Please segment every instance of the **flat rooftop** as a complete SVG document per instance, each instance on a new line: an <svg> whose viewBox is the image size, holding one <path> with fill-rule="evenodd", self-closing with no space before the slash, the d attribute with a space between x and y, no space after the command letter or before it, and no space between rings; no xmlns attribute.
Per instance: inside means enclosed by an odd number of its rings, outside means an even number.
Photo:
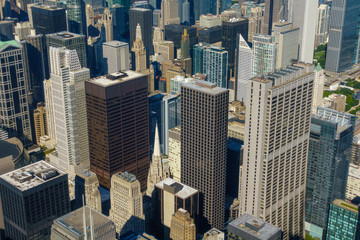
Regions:
<svg viewBox="0 0 360 240"><path fill-rule="evenodd" d="M111 41L103 43L103 45L114 47L126 46L130 45L128 43L120 41Z"/></svg>
<svg viewBox="0 0 360 240"><path fill-rule="evenodd" d="M228 91L227 89L223 88L217 87L215 83L212 83L207 81L201 80L197 80L199 81L189 82L191 83L186 83L182 86L188 88L202 92L210 94L215 95Z"/></svg>
<svg viewBox="0 0 360 240"><path fill-rule="evenodd" d="M178 182L170 178L168 178L156 184L155 186L163 190L164 190L165 186L165 185L172 186L176 185L180 190L175 193L174 195L183 199L187 198L199 192L198 191L198 190Z"/></svg>
<svg viewBox="0 0 360 240"><path fill-rule="evenodd" d="M49 37L59 39L63 40L72 39L76 38L83 37L83 35L78 34L65 31L56 33L48 34L45 36L51 36Z"/></svg>
<svg viewBox="0 0 360 240"><path fill-rule="evenodd" d="M1 175L0 178L17 188L21 191L25 191L32 188L40 185L60 176L65 175L66 173L57 168L50 164L44 161L40 161L15 170L5 174Z"/></svg>
<svg viewBox="0 0 360 240"><path fill-rule="evenodd" d="M358 208L358 206L349 202L343 201L345 200L337 199L335 200L334 200L332 204L336 206L352 212L357 214L359 213Z"/></svg>
<svg viewBox="0 0 360 240"><path fill-rule="evenodd" d="M89 80L89 82L90 82L103 87L107 87L121 83L127 81L144 76L143 74L133 71L129 70L128 71L112 73L108 75L95 78Z"/></svg>
<svg viewBox="0 0 360 240"><path fill-rule="evenodd" d="M90 210L92 216L94 229L96 229L112 221L111 220L110 218L87 206L85 206L67 214L55 220L54 222L58 224L63 228L68 231L77 235L78 236L82 236L84 233L83 214L85 209L86 226L87 226L89 232L90 222Z"/></svg>
<svg viewBox="0 0 360 240"><path fill-rule="evenodd" d="M349 170L349 174L347 174L351 177L355 177L354 178L360 179L360 169L354 168L355 167L350 167Z"/></svg>
<svg viewBox="0 0 360 240"><path fill-rule="evenodd" d="M246 240L249 235L255 237L257 237L253 239L262 239L266 240L275 235L277 235L281 236L281 229L262 220L248 214L244 214L240 216L240 217L229 223L228 231L238 236L245 237Z"/></svg>

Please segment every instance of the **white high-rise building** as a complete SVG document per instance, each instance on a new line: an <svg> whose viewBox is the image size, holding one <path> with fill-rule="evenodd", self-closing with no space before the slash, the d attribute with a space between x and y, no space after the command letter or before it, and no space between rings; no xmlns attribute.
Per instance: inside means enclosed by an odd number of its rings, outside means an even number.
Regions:
<svg viewBox="0 0 360 240"><path fill-rule="evenodd" d="M318 64L314 71L315 73L314 85L314 89L312 105L312 113L315 114L317 113L317 107L322 105L323 101L323 95L325 79L325 73L320 64Z"/></svg>
<svg viewBox="0 0 360 240"><path fill-rule="evenodd" d="M300 28L299 37L299 61L306 63L312 63L313 61L314 48L316 27L317 18L317 14L318 4L319 0L291 0L291 8L290 13L293 25Z"/></svg>
<svg viewBox="0 0 360 240"><path fill-rule="evenodd" d="M107 74L113 73L121 71L126 71L130 69L129 62L130 61L129 54L129 44L124 42L118 41L109 41L111 42L107 42L103 43L103 47L104 71Z"/></svg>
<svg viewBox="0 0 360 240"><path fill-rule="evenodd" d="M247 213L279 227L284 231L284 240L290 239L290 235L302 237L304 228L306 174L313 89L314 75L314 65L298 63L270 74L262 78L254 78L249 81L247 91L244 154L243 164L241 170L239 199L240 203L240 215Z"/></svg>
<svg viewBox="0 0 360 240"><path fill-rule="evenodd" d="M238 37L237 59L236 80L236 94L235 98L239 101L244 102L246 101L246 95L247 85L248 81L252 78L252 50L247 43L241 34L239 34Z"/></svg>
<svg viewBox="0 0 360 240"><path fill-rule="evenodd" d="M161 3L161 28L164 29L166 25L173 24L180 24L180 19L178 13L178 1L176 0L163 0Z"/></svg>
<svg viewBox="0 0 360 240"><path fill-rule="evenodd" d="M329 5L327 4L321 4L318 8L317 22L316 29L315 44L315 48L320 45L324 44L328 42L329 28L329 24L330 10L331 10Z"/></svg>
<svg viewBox="0 0 360 240"><path fill-rule="evenodd" d="M55 131L57 144L56 149L56 154L50 155L50 161L61 169L74 171L81 163L81 168L89 168L89 155L88 136L85 94L85 89L84 82L90 79L90 74L89 69L81 67L79 59L76 50L69 50L65 48L61 48L49 47L50 63L50 73L54 115Z"/></svg>
<svg viewBox="0 0 360 240"><path fill-rule="evenodd" d="M50 139L55 140L56 138L55 128L54 109L52 94L52 90L51 79L49 79L43 81L44 87L44 92L46 111L46 116L48 132L48 137L49 135Z"/></svg>

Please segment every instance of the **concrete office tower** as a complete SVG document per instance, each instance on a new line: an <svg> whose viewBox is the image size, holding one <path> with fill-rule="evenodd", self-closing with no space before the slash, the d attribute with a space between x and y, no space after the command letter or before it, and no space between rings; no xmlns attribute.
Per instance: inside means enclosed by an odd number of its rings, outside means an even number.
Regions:
<svg viewBox="0 0 360 240"><path fill-rule="evenodd" d="M170 60L170 61L175 59L174 53L175 51L174 43L171 41L163 41L154 44L154 51L156 55L157 53L159 57L159 54L161 58L166 61L166 60Z"/></svg>
<svg viewBox="0 0 360 240"><path fill-rule="evenodd" d="M43 136L48 135L47 132L47 128L46 113L45 108L43 103L39 103L37 104L37 108L38 109L34 110L34 120L35 130L36 142L39 146L40 142L40 137Z"/></svg>
<svg viewBox="0 0 360 240"><path fill-rule="evenodd" d="M47 63L46 52L45 39L43 35L35 33L35 30L31 30L31 33L25 37L25 42L24 44L26 52L28 68L29 72L29 78L28 82L29 87L28 90L33 92L34 102L44 102L44 93L43 82L49 74L47 69L48 69ZM32 60L36 58L36 61Z"/></svg>
<svg viewBox="0 0 360 240"><path fill-rule="evenodd" d="M116 231L120 236L130 231L137 232L144 231L144 224L143 203L141 190L140 183L133 174L126 172L121 172L123 173L118 173L112 176L111 181L111 190L110 188L111 202L110 217L114 222L116 227Z"/></svg>
<svg viewBox="0 0 360 240"><path fill-rule="evenodd" d="M69 32L87 36L86 18L85 13L85 1L81 0L66 0L67 15L68 29Z"/></svg>
<svg viewBox="0 0 360 240"><path fill-rule="evenodd" d="M133 46L131 50L133 53L134 57L132 67L136 72L142 72L146 70L147 68L147 60L146 55L147 57L147 52L142 39L142 36L140 24L137 25L136 34L136 38L133 44Z"/></svg>
<svg viewBox="0 0 360 240"><path fill-rule="evenodd" d="M252 69L252 73L253 77L260 77L269 73L273 72L276 68L276 63L278 51L278 43L276 42L274 37L267 35L257 35L253 37L253 42Z"/></svg>
<svg viewBox="0 0 360 240"><path fill-rule="evenodd" d="M255 78L249 81L247 92L245 129L244 156L239 186L240 214L248 213L280 228L284 231L284 239L302 238L304 229L306 166L308 155L308 147L310 128L311 106L314 76L312 65L298 63L270 74L262 78Z"/></svg>
<svg viewBox="0 0 360 240"><path fill-rule="evenodd" d="M272 31L273 24L280 21L281 20L286 20L287 15L288 3L289 0L265 0L265 5L264 20L262 30L262 34L267 35L271 35Z"/></svg>
<svg viewBox="0 0 360 240"><path fill-rule="evenodd" d="M328 71L340 73L350 68L353 64L355 49L357 48L358 32L358 21L357 17L359 12L360 6L360 2L347 0L346 1L340 0L335 0L332 2L332 6L329 23L329 37L328 48L326 58L326 65L325 69Z"/></svg>
<svg viewBox="0 0 360 240"><path fill-rule="evenodd" d="M263 19L263 9L260 7L251 7L251 14L249 20L248 39L249 42L252 42L254 36L261 33L262 29Z"/></svg>
<svg viewBox="0 0 360 240"><path fill-rule="evenodd" d="M359 206L345 201L340 199L336 199L330 206L329 216L326 237L325 239L328 240L336 239L357 240L360 234L359 215Z"/></svg>
<svg viewBox="0 0 360 240"><path fill-rule="evenodd" d="M349 170L348 178L347 182L345 199L349 201L350 201L357 197L358 196L360 196L360 169L354 167L356 166L351 164Z"/></svg>
<svg viewBox="0 0 360 240"><path fill-rule="evenodd" d="M248 30L249 20L245 18L234 18L227 21L223 21L222 24L222 47L224 47L226 51L228 51L228 68L234 70L235 60L235 55L237 39L237 34L241 34L245 40L246 41L248 41Z"/></svg>
<svg viewBox="0 0 360 240"><path fill-rule="evenodd" d="M51 79L47 79L49 80L44 80L43 85L44 83L44 91L45 103L47 126L48 135L52 140L56 140L56 134L54 112L54 105L52 95L52 88Z"/></svg>
<svg viewBox="0 0 360 240"><path fill-rule="evenodd" d="M225 48L214 46L208 46L210 47L205 47L203 54L203 71L202 73L206 74L208 82L215 83L217 87L223 88L227 88L228 70L228 53L225 49Z"/></svg>
<svg viewBox="0 0 360 240"><path fill-rule="evenodd" d="M180 209L184 209L189 213L191 218L194 219L196 225L198 221L199 209L199 192L195 189L174 180L170 178L168 178L156 184L155 193L155 203L154 228L159 234L160 239L168 239L170 234L170 230L172 218L175 213Z"/></svg>
<svg viewBox="0 0 360 240"><path fill-rule="evenodd" d="M85 206L56 219L53 224L51 230L51 240L85 240L89 239L98 240L115 240L116 238L115 226L109 217L107 217L100 212L95 210L88 206Z"/></svg>
<svg viewBox="0 0 360 240"><path fill-rule="evenodd" d="M199 20L200 27L209 28L217 26L221 26L222 22L221 19L221 17L217 15L208 14L206 15L201 15L200 18L200 22Z"/></svg>
<svg viewBox="0 0 360 240"><path fill-rule="evenodd" d="M80 165L87 169L89 165L89 152L87 120L84 82L90 79L90 73L88 68L81 68L79 59L76 50L67 50L65 47L61 48L49 47L50 67L50 73L53 103L54 109L54 118L56 131L57 151L57 156L53 155L50 156L50 162L62 169L72 171Z"/></svg>
<svg viewBox="0 0 360 240"><path fill-rule="evenodd" d="M174 240L185 240L183 239L190 240L195 240L196 238L196 227L194 223L194 219L191 218L189 213L185 210L181 208L172 216L172 217L170 229L170 238Z"/></svg>
<svg viewBox="0 0 360 240"><path fill-rule="evenodd" d="M13 27L13 22L11 21L0 21L0 40L3 41L7 41L14 40Z"/></svg>
<svg viewBox="0 0 360 240"><path fill-rule="evenodd" d="M136 175L140 182L142 191L146 189L147 183L147 177L149 166L149 139L148 134L149 130L148 111L148 89L147 76L133 71L126 71L123 73L116 73L92 79L86 82L85 86L87 102L88 128L90 152L91 171L97 174L100 184L110 189L110 178L115 173L129 171ZM109 151L108 155L101 154Z"/></svg>
<svg viewBox="0 0 360 240"><path fill-rule="evenodd" d="M48 34L60 32L67 30L66 15L66 10L61 8L45 6L41 5L35 5L30 7L30 12L31 18L29 18L31 25L36 31L37 34Z"/></svg>
<svg viewBox="0 0 360 240"><path fill-rule="evenodd" d="M147 184L147 189L146 194L151 197L155 188L155 184L165 179L166 177L164 173L164 171L162 161L162 156L160 148L160 144L159 135L158 125L156 124L155 136L154 145L154 149L152 157L152 161L151 161L148 175Z"/></svg>
<svg viewBox="0 0 360 240"><path fill-rule="evenodd" d="M48 49L47 52L49 63L50 61L49 47L65 47L69 50L76 50L80 63L82 67L87 67L86 41L86 36L73 33L69 32L60 32L52 34L47 34L46 37L46 45Z"/></svg>
<svg viewBox="0 0 360 240"><path fill-rule="evenodd" d="M129 17L130 39L130 49L134 48L133 47L133 44L136 39L138 25L140 25L141 30L141 34L147 54L146 60L149 65L149 57L149 56L153 54L152 33L152 24L153 26L152 12L150 9L140 8L131 8L129 13ZM148 65L147 65L148 68L150 66Z"/></svg>
<svg viewBox="0 0 360 240"><path fill-rule="evenodd" d="M169 130L169 155L168 159L170 170L171 175L174 180L178 182L180 182L181 176L181 129L179 126L173 128Z"/></svg>
<svg viewBox="0 0 360 240"><path fill-rule="evenodd" d="M240 217L229 223L228 228L228 239L231 240L245 239L262 240L282 240L283 238L281 229L262 220L260 218L254 217L248 214L244 214L240 216Z"/></svg>
<svg viewBox="0 0 360 240"><path fill-rule="evenodd" d="M317 48L320 45L325 44L328 42L329 30L330 7L329 4L322 4L318 7L317 20L316 30L315 41L315 46L313 47Z"/></svg>
<svg viewBox="0 0 360 240"><path fill-rule="evenodd" d="M199 225L198 230L203 233L209 225L223 230L225 219L225 199L226 165L228 116L228 107L229 95L228 90L222 88L216 87L216 84L200 80L196 82L182 85L182 94L181 114L182 118L187 120L181 122L181 181L186 184L199 190L202 196L200 200L200 213L204 219L200 223L202 222L204 226Z"/></svg>
<svg viewBox="0 0 360 240"><path fill-rule="evenodd" d="M317 107L322 105L323 101L323 97L325 78L325 73L323 69L321 67L319 63L315 69L314 90L313 94L312 109L312 113L315 114L317 113Z"/></svg>
<svg viewBox="0 0 360 240"><path fill-rule="evenodd" d="M32 142L32 136L30 118L28 106L27 89L26 83L27 79L27 74L24 68L25 63L24 58L23 48L17 41L11 40L13 41L0 42L0 58L4 62L1 64L2 68L2 73L0 77L0 100L3 104L2 108L0 108L0 117L1 115L0 124L1 128L7 132L8 138L17 137L22 141L25 146Z"/></svg>
<svg viewBox="0 0 360 240"><path fill-rule="evenodd" d="M20 41L25 39L25 36L30 34L30 30L32 29L31 23L27 21L25 22L18 22L14 28L14 35L17 41Z"/></svg>
<svg viewBox="0 0 360 240"><path fill-rule="evenodd" d="M240 33L237 37L238 44L236 57L237 55L236 64L236 77L235 96L235 100L243 102L246 102L246 91L248 82L252 77L252 50L247 43L241 34Z"/></svg>
<svg viewBox="0 0 360 240"><path fill-rule="evenodd" d="M314 48L316 27L317 16L318 0L304 0L302 1L292 1L293 6L292 15L292 20L293 26L299 27L299 52L298 57L299 61L307 63L312 63L313 61Z"/></svg>
<svg viewBox="0 0 360 240"><path fill-rule="evenodd" d="M348 114L325 108L319 107L316 114L311 117L311 125L309 147L307 169L306 192L306 201L305 218L306 224L305 228L309 235L315 238L323 239L323 234L326 230L329 210L329 205L336 199L344 199L345 197L348 172L351 156L353 134L356 118L354 115Z"/></svg>
<svg viewBox="0 0 360 240"><path fill-rule="evenodd" d="M129 44L124 42L116 41L110 41L112 42L107 42L103 43L104 72L105 74L112 73L120 71L125 71L130 69L129 63L130 59L129 54Z"/></svg>
<svg viewBox="0 0 360 240"><path fill-rule="evenodd" d="M101 24L104 25L105 31L105 36L106 42L109 42L114 40L113 31L113 17L108 8L105 8L104 12L102 15L101 20Z"/></svg>
<svg viewBox="0 0 360 240"><path fill-rule="evenodd" d="M298 59L298 51L299 31L299 27L293 27L291 23L282 22L280 23L274 23L273 26L272 36L273 36L278 44L278 49L276 63L276 70L290 65L293 61Z"/></svg>
<svg viewBox="0 0 360 240"><path fill-rule="evenodd" d="M5 225L5 237L12 239L43 239L50 240L50 232L51 226L54 220L59 217L70 212L70 204L68 186L68 177L66 173L44 161L40 161L35 163L7 173L0 176L0 193Z"/></svg>
<svg viewBox="0 0 360 240"><path fill-rule="evenodd" d="M102 212L102 206L101 197L99 189L99 182L97 178L96 174L88 170L83 170L81 171L76 173L75 180L75 196L74 209L80 208L81 206L86 205L99 212Z"/></svg>
<svg viewBox="0 0 360 240"><path fill-rule="evenodd" d="M171 24L180 24L180 19L178 13L178 1L176 0L163 0L161 3L161 26L160 24L161 29L164 29L164 26Z"/></svg>

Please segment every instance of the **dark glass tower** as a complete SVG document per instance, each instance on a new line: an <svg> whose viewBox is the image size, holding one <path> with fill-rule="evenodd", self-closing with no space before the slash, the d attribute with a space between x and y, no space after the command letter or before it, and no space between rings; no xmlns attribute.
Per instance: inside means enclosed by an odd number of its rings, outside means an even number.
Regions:
<svg viewBox="0 0 360 240"><path fill-rule="evenodd" d="M133 71L125 71L127 72L113 74L92 79L85 83L88 124L90 159L90 170L97 174L100 185L110 189L111 176L119 171L124 172L126 171L134 174L140 182L142 190L146 190L149 164L150 164L149 145L148 99L147 95L148 89L147 76Z"/></svg>
<svg viewBox="0 0 360 240"><path fill-rule="evenodd" d="M66 17L66 13L65 9L54 7L48 7L33 6L31 9L32 21L33 27L36 31L37 34L46 34L55 33L68 30L67 29Z"/></svg>
<svg viewBox="0 0 360 240"><path fill-rule="evenodd" d="M229 94L227 89L219 88L215 84L204 81L196 81L198 82L183 84L181 90L182 101L181 108L181 182L194 188L199 190L200 194L200 216L198 230L202 233L212 227L219 229L223 229L225 220L226 158L227 154L228 108Z"/></svg>
<svg viewBox="0 0 360 240"><path fill-rule="evenodd" d="M325 70L333 72L342 72L350 68L353 64L354 59L354 55L359 34L359 29L358 29L360 9L360 1L356 0L333 0L329 23L329 40L327 50L326 61L326 65Z"/></svg>
<svg viewBox="0 0 360 240"><path fill-rule="evenodd" d="M126 13L125 8L124 6L118 4L114 4L110 10L111 13L113 17L113 34L114 40L116 40L120 41L128 37L128 34L125 34L129 32L129 22L128 13Z"/></svg>
<svg viewBox="0 0 360 240"><path fill-rule="evenodd" d="M85 2L82 0L67 0L66 3L67 10L68 28L69 32L75 33L87 36L86 18L85 11Z"/></svg>

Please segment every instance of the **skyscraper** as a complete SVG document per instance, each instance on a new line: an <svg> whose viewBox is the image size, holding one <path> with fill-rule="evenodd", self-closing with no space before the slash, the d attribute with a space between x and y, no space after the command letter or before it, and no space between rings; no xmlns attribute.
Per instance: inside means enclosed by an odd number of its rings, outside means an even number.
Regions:
<svg viewBox="0 0 360 240"><path fill-rule="evenodd" d="M108 8L105 8L104 13L102 14L100 22L103 27L102 29L105 29L105 38L107 42L113 41L114 40L113 29L114 31L113 22L113 17Z"/></svg>
<svg viewBox="0 0 360 240"><path fill-rule="evenodd" d="M134 41L136 40L137 30L137 26L139 25L141 29L141 34L147 54L147 61L149 64L149 56L153 54L152 35L152 24L153 26L152 21L153 20L152 16L152 12L150 9L140 8L132 8L129 13L130 17L129 21L130 37L130 49L134 48L133 47Z"/></svg>
<svg viewBox="0 0 360 240"><path fill-rule="evenodd" d="M44 161L40 161L35 163L10 172L0 176L0 194L5 224L5 236L11 239L43 239L50 240L50 231L53 221L57 218L70 212L70 206L68 182L68 177L66 173Z"/></svg>
<svg viewBox="0 0 360 240"><path fill-rule="evenodd" d="M66 0L67 16L68 26L68 30L69 32L87 36L86 16L85 15L85 4L84 0Z"/></svg>
<svg viewBox="0 0 360 240"><path fill-rule="evenodd" d="M46 135L47 135L47 129L46 112L43 103L39 103L37 104L37 108L38 109L34 110L34 124L35 130L36 142L39 146L40 142L40 137Z"/></svg>
<svg viewBox="0 0 360 240"><path fill-rule="evenodd" d="M68 50L64 48L49 47L50 63L50 74L52 93L52 99L54 114L54 121L56 130L57 152L50 156L50 162L59 168L65 170L72 170L80 165L85 168L89 166L89 150L87 130L84 81L91 79L89 69L81 67L79 59L76 50Z"/></svg>
<svg viewBox="0 0 360 240"><path fill-rule="evenodd" d="M149 166L148 108L148 101L147 97L148 89L147 76L133 71L126 71L122 73L116 73L92 79L85 84L87 107L91 171L97 174L100 184L110 189L110 178L114 173L127 171L133 173L141 183L141 190L145 190L147 185L147 177Z"/></svg>
<svg viewBox="0 0 360 240"><path fill-rule="evenodd" d="M329 25L329 39L326 58L326 65L325 70L333 72L342 72L349 68L353 65L354 55L358 38L358 17L360 9L360 2L351 0L334 0L332 3L332 8L330 16Z"/></svg>
<svg viewBox="0 0 360 240"><path fill-rule="evenodd" d="M196 227L194 223L194 220L191 218L189 213L185 210L181 208L174 214L173 215L171 221L170 234L170 238L174 240L180 240L184 239L189 240L195 240L196 238Z"/></svg>
<svg viewBox="0 0 360 240"><path fill-rule="evenodd" d="M326 44L328 41L329 32L329 28L330 8L329 4L322 4L318 7L317 22L316 28L315 43L315 47L320 46L318 45Z"/></svg>
<svg viewBox="0 0 360 240"><path fill-rule="evenodd" d="M222 88L216 87L216 84L200 80L196 82L182 85L182 92L181 117L185 120L181 122L181 182L199 190L200 194L200 214L203 218L198 222L202 224L198 228L200 232L204 232L208 226L215 227L219 229L223 228L225 220L225 195L227 138L228 116L227 118L229 95L228 90Z"/></svg>
<svg viewBox="0 0 360 240"><path fill-rule="evenodd" d="M50 58L49 51L49 47L65 47L70 50L76 50L81 66L82 67L87 67L86 41L86 37L85 35L81 35L69 32L60 32L52 34L47 34L46 37L46 45L48 49L47 51L48 59ZM50 64L50 60L49 61L49 65Z"/></svg>
<svg viewBox="0 0 360 240"><path fill-rule="evenodd" d="M54 107L52 93L52 88L51 79L47 79L49 80L44 80L43 85L44 83L44 89L45 101L46 111L47 129L48 135L52 140L56 140L56 134L54 114Z"/></svg>
<svg viewBox="0 0 360 240"><path fill-rule="evenodd" d="M202 73L206 74L207 78L207 81L214 83L219 87L223 88L227 88L228 71L228 53L225 49L225 48L214 46L204 47L203 58L203 71Z"/></svg>
<svg viewBox="0 0 360 240"><path fill-rule="evenodd" d="M323 96L325 79L325 73L319 63L318 64L314 70L315 74L314 85L314 89L312 105L312 113L315 114L317 113L317 107L322 105L323 100Z"/></svg>
<svg viewBox="0 0 360 240"><path fill-rule="evenodd" d="M248 213L280 228L284 231L284 239L297 239L303 237L304 223L306 166L307 161L313 88L314 74L312 65L299 63L280 70L261 78L254 78L249 81L247 91L245 133L244 155L240 184L240 214Z"/></svg>
<svg viewBox="0 0 360 240"><path fill-rule="evenodd" d="M132 70L134 70L137 72L144 72L147 68L148 59L147 58L147 51L144 45L143 39L142 38L142 34L140 24L137 24L136 33L136 38L132 45L131 51L132 53Z"/></svg>
<svg viewBox="0 0 360 240"><path fill-rule="evenodd" d="M30 22L32 26L36 31L37 34L48 34L60 32L65 31L67 30L66 15L66 10L61 8L38 5L33 5L35 6L31 6L30 11L31 16Z"/></svg>
<svg viewBox="0 0 360 240"><path fill-rule="evenodd" d="M323 239L323 234L326 230L330 203L336 199L345 199L348 172L351 156L353 134L356 117L353 115L322 107L318 107L317 112L311 119L311 124L307 170L306 193L306 206L305 211L306 231L313 237Z"/></svg>
<svg viewBox="0 0 360 240"><path fill-rule="evenodd" d="M169 152L168 159L170 170L171 175L174 180L179 182L181 178L181 128L179 127L175 127L169 130Z"/></svg>
<svg viewBox="0 0 360 240"><path fill-rule="evenodd" d="M327 229L326 240L340 239L347 240L358 240L360 235L359 210L359 206L351 203L349 203L340 199L336 199L330 206L329 216Z"/></svg>
<svg viewBox="0 0 360 240"><path fill-rule="evenodd" d="M237 35L240 34L242 35L245 41L248 41L248 30L249 20L245 18L240 18L236 19L231 19L228 21L223 21L222 26L223 30L222 39L222 45L228 53L228 68L234 70L235 56L235 49L238 47L236 46L237 40Z"/></svg>
<svg viewBox="0 0 360 240"><path fill-rule="evenodd" d="M121 173L114 174L111 179L111 187L110 191L111 197L111 202L110 217L116 225L116 231L120 236L130 231L137 232L144 232L144 222L143 203L141 191L140 183L133 174L126 172L119 172Z"/></svg>
<svg viewBox="0 0 360 240"><path fill-rule="evenodd" d="M314 46L315 42L316 24L317 16L318 0L303 0L301 1L292 1L293 6L292 11L288 14L292 14L292 22L294 27L299 27L299 53L298 60L307 63L313 63ZM342 0L339 1L343 2Z"/></svg>
<svg viewBox="0 0 360 240"><path fill-rule="evenodd" d="M24 68L25 61L24 60L23 48L17 41L11 40L13 41L0 42L0 58L2 62L2 73L0 79L0 101L3 105L0 109L0 129L4 129L6 131L9 138L13 137L17 137L22 141L24 145L30 144L32 140L32 136L29 111L28 107L27 88L26 89L27 74Z"/></svg>
<svg viewBox="0 0 360 240"><path fill-rule="evenodd" d="M272 31L273 24L280 21L281 20L285 20L287 17L288 1L290 0L265 0L265 7L264 20L262 28L262 34L266 35L270 35Z"/></svg>
<svg viewBox="0 0 360 240"><path fill-rule="evenodd" d="M252 63L252 50L247 43L241 34L240 33L237 37L238 44L237 45L237 53L236 66L235 99L239 101L244 102L246 101L246 91L248 82L252 77L252 69L251 71Z"/></svg>
<svg viewBox="0 0 360 240"><path fill-rule="evenodd" d="M129 54L129 47L128 43L117 41L110 41L112 42L107 42L103 43L104 72L105 74L112 73L120 71L125 71L130 69L129 63L130 59Z"/></svg>
<svg viewBox="0 0 360 240"><path fill-rule="evenodd" d="M279 69L290 65L293 61L298 59L298 49L299 31L299 27L293 27L291 23L283 22L279 23L275 23L273 26L272 35L274 39L278 44L278 49L276 63L276 68Z"/></svg>
<svg viewBox="0 0 360 240"><path fill-rule="evenodd" d="M253 50L252 61L252 73L253 77L260 77L269 73L273 72L276 68L276 64L278 49L278 44L275 40L275 38L269 35L256 35L253 39L253 47L252 52Z"/></svg>
<svg viewBox="0 0 360 240"><path fill-rule="evenodd" d="M161 22L160 26L163 30L165 25L174 24L180 24L180 19L178 13L178 1L176 0L163 0L161 3Z"/></svg>
<svg viewBox="0 0 360 240"><path fill-rule="evenodd" d="M113 19L113 32L114 40L116 40L121 41L123 38L123 36L128 30L129 19L124 6L118 4L114 4L110 9Z"/></svg>

